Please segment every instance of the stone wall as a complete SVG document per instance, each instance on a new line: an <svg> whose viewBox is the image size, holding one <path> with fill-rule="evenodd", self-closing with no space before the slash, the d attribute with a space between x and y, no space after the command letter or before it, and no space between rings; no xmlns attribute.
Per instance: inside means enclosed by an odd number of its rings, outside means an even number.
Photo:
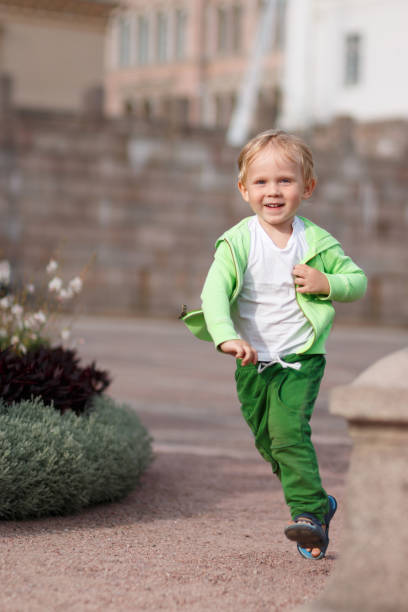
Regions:
<svg viewBox="0 0 408 612"><path fill-rule="evenodd" d="M16 270L16 278L37 278L52 254L59 253L67 278L92 261L81 300L85 312L177 317L181 303L198 307L200 290L213 255L213 244L219 233L250 212L235 188L237 151L226 146L221 133L181 130L176 132L165 126L140 124L131 119L106 120L90 105L79 115L43 114L15 110L4 90L0 96L0 258L11 258ZM390 324L408 324L408 250L406 244L408 221L407 186L408 172L402 161L406 157L408 123L358 126L347 120L339 120L328 127L318 127L305 136L315 149L319 185L316 195L303 207L303 214L323 225L338 237L346 250L368 272L370 283L367 297L357 303L337 307L341 320L373 321Z"/></svg>

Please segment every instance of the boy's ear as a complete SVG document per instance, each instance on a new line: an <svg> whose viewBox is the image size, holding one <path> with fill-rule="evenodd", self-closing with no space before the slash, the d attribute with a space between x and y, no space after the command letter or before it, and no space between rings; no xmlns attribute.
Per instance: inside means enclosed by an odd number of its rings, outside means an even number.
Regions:
<svg viewBox="0 0 408 612"><path fill-rule="evenodd" d="M305 184L303 198L306 199L310 198L316 186L316 180L312 178L306 186Z"/></svg>
<svg viewBox="0 0 408 612"><path fill-rule="evenodd" d="M238 181L238 188L244 200L248 202L249 200L248 195L248 191L244 183L240 181Z"/></svg>

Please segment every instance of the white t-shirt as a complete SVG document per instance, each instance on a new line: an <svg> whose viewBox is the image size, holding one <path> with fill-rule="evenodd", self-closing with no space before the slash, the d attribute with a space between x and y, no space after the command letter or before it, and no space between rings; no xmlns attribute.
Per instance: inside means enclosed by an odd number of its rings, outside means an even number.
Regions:
<svg viewBox="0 0 408 612"><path fill-rule="evenodd" d="M296 216L293 223L293 231L285 248L278 248L262 227L256 215L249 221L250 241L250 251L242 289L232 310L231 316L237 333L257 350L259 361L269 361L275 358L294 353L308 341L313 333L313 329L301 310L297 302L292 268L302 260L308 249L303 221Z"/></svg>

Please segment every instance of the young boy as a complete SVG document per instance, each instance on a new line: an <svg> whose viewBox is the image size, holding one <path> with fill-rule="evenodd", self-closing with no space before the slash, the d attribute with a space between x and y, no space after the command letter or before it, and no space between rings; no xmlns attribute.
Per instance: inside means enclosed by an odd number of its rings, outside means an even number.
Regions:
<svg viewBox="0 0 408 612"><path fill-rule="evenodd" d="M237 358L236 385L243 414L254 435L256 446L280 480L293 521L285 528L286 537L297 542L299 553L309 559L322 559L327 549L329 523L337 508L337 501L323 490L309 423L325 367L325 343L334 318L332 300L353 301L365 294L366 278L363 272L343 251L339 243L329 233L310 221L296 214L302 201L311 197L316 184L311 151L302 140L285 132L269 130L256 136L242 150L238 159L239 173L238 187L244 200L248 202L254 214L225 232L217 241L214 261L208 273L202 294L202 310L182 314L182 319L197 338L213 341L219 351Z"/></svg>

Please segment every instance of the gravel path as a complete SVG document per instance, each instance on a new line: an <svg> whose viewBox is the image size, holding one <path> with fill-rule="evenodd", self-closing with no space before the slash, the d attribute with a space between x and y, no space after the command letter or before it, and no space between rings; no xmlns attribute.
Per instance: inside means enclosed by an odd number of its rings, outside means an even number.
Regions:
<svg viewBox="0 0 408 612"><path fill-rule="evenodd" d="M327 414L327 393L334 384L345 384L376 358L408 344L408 330L338 329L333 333L326 376L314 419L315 440L326 488L340 500L340 507L331 528L331 545L326 559L316 563L303 560L282 533L288 514L278 482L267 464L255 452L250 435L237 410L232 379L233 361L215 354L209 345L195 341L177 324L163 322L98 319L84 319L78 322L77 331L87 340L80 350L85 359L96 358L98 365L109 369L116 378L110 391L116 398L132 403L155 438L156 459L136 491L119 503L90 508L78 515L30 521L0 523L0 610L5 612L133 610L238 611L290 610L320 593L339 555L344 514L344 487L350 446L344 422Z"/></svg>

